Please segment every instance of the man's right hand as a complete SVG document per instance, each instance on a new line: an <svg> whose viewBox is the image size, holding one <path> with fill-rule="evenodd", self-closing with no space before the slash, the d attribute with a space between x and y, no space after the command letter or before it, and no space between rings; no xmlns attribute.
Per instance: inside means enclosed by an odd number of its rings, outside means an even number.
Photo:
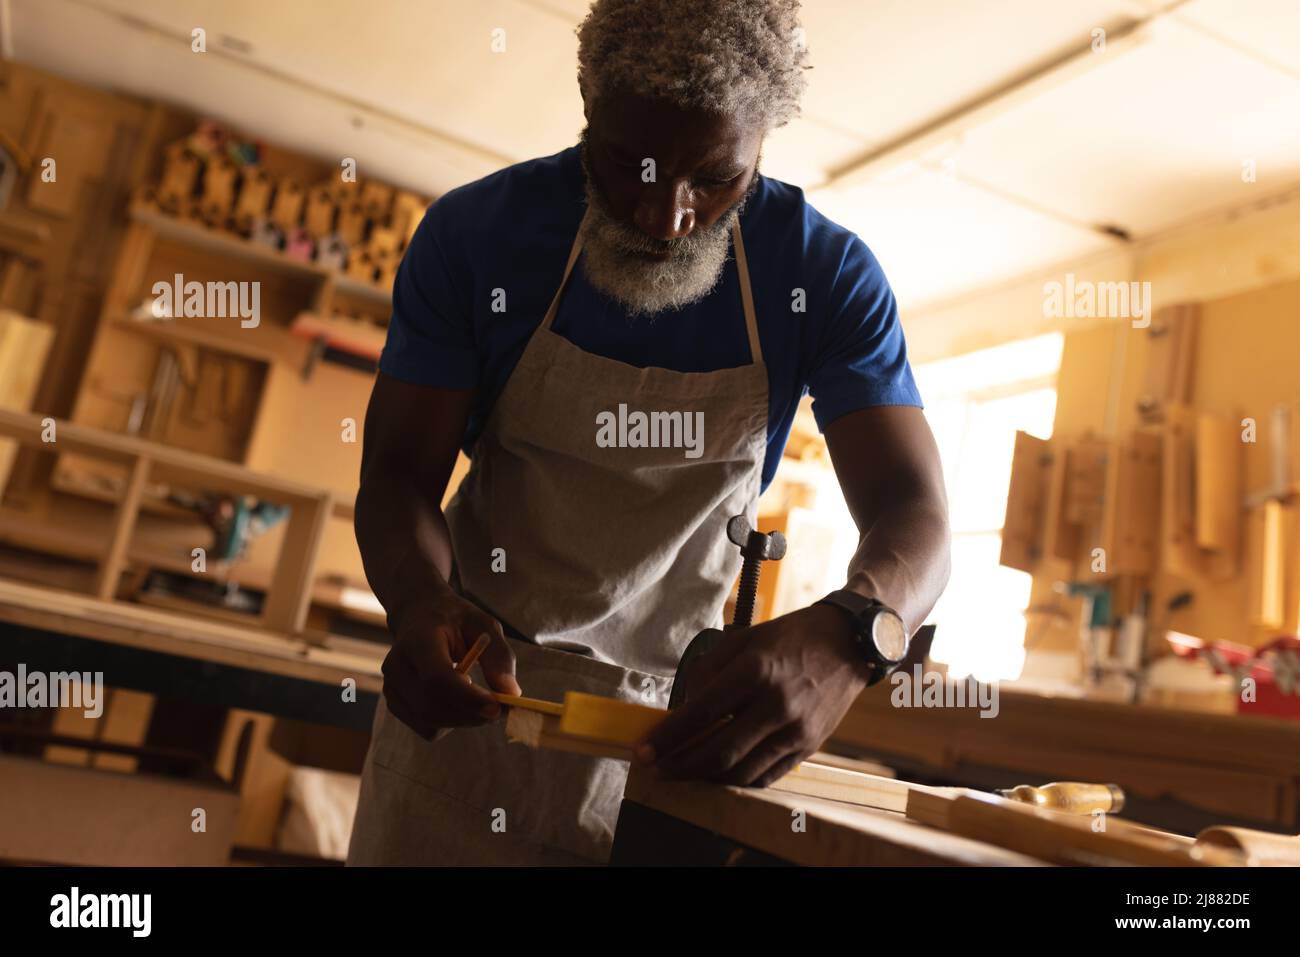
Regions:
<svg viewBox="0 0 1300 957"><path fill-rule="evenodd" d="M522 694L515 677L515 655L506 642L500 623L446 586L436 596L407 605L390 617L395 641L383 664L383 692L389 711L427 740L442 728L481 725L499 717L503 709L487 690L471 683L468 675L457 674L455 667L482 633L490 636L491 642L478 660L490 688L498 692L515 695Z"/></svg>

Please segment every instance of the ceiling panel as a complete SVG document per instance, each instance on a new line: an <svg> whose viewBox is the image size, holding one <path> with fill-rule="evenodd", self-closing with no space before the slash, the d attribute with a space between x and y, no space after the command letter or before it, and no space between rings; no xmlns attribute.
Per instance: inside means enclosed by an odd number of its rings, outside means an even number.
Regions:
<svg viewBox="0 0 1300 957"><path fill-rule="evenodd" d="M199 0L16 0L16 12L63 6L62 17L86 18L98 7L152 25L184 42L187 56L176 61L165 85L160 80L155 92L187 100L204 95L209 61L233 55L318 88L447 133L514 159L547 154L573 142L583 122L576 80L576 19L565 16L562 8L514 0L380 0L364 4L346 0L224 0L219 5ZM188 36L196 25L207 30L210 55L188 53ZM79 50L79 57L120 62L112 43ZM504 30L505 52L493 52L493 30ZM15 26L20 56L28 32Z"/></svg>
<svg viewBox="0 0 1300 957"><path fill-rule="evenodd" d="M804 111L818 119L836 124L874 144L884 143L1055 58L1088 45L1093 27L1109 28L1132 22L1136 4L1119 0L985 0L873 0L851 3L814 1L803 4L803 18L812 65Z"/></svg>
<svg viewBox="0 0 1300 957"><path fill-rule="evenodd" d="M1004 201L951 177L914 165L853 189L814 191L809 198L820 211L857 232L879 259L901 304L907 309L953 297L965 290L993 284L1032 270L1103 250L1114 242L1089 230L1081 229Z"/></svg>
<svg viewBox="0 0 1300 957"><path fill-rule="evenodd" d="M807 117L801 117L770 133L764 143L762 154L762 170L765 174L804 187L812 187L825 180L828 166L858 154L867 146L863 139L844 132L835 127L821 124Z"/></svg>
<svg viewBox="0 0 1300 957"><path fill-rule="evenodd" d="M1177 18L1212 32L1226 40L1274 61L1300 76L1300 3L1295 0L1192 0L1177 11Z"/></svg>
<svg viewBox="0 0 1300 957"><path fill-rule="evenodd" d="M1023 103L965 133L952 158L959 175L1087 223L1118 223L1138 237L1224 205L1249 201L1252 191L1275 190L1300 178L1300 81L1171 20L1155 23L1150 38L1040 96ZM1256 161L1257 183L1242 183L1242 164L1247 158Z"/></svg>
<svg viewBox="0 0 1300 957"><path fill-rule="evenodd" d="M164 34L128 28L117 19L65 2L24 2L14 3L11 16L18 58L80 81L142 96L160 97L214 117L267 140L326 158L349 156L356 158L362 171L422 191L438 193L497 169L503 164L499 157L424 134L417 128L341 104L337 99L250 69L230 58L192 53Z"/></svg>

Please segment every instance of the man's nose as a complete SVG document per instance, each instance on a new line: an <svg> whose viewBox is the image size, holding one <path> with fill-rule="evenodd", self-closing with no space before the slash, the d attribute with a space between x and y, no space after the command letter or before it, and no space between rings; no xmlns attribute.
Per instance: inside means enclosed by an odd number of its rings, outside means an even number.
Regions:
<svg viewBox="0 0 1300 957"><path fill-rule="evenodd" d="M634 216L634 221L638 228L651 237L663 241L669 241L689 235L695 227L695 211L689 200L689 193L684 184L652 184L642 191Z"/></svg>

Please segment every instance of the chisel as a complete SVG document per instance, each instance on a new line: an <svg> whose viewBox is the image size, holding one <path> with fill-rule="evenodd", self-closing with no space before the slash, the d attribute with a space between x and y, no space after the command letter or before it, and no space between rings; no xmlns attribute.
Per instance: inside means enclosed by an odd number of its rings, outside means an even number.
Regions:
<svg viewBox="0 0 1300 957"><path fill-rule="evenodd" d="M1125 798L1123 790L1115 784L1098 784L1075 782L1054 782L1037 787L1024 785L996 792L1004 797L1043 808L1081 814L1088 814L1096 812L1117 813L1123 808Z"/></svg>

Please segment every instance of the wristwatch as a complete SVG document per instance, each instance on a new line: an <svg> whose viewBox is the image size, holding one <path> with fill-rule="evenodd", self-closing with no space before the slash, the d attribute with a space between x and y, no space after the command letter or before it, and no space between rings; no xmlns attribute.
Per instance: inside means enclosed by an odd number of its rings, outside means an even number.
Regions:
<svg viewBox="0 0 1300 957"><path fill-rule="evenodd" d="M850 622L856 644L873 672L868 684L874 684L889 674L906 657L909 646L909 637L904 623L898 614L879 600L868 598L850 590L837 590L815 603L833 606L846 615Z"/></svg>

